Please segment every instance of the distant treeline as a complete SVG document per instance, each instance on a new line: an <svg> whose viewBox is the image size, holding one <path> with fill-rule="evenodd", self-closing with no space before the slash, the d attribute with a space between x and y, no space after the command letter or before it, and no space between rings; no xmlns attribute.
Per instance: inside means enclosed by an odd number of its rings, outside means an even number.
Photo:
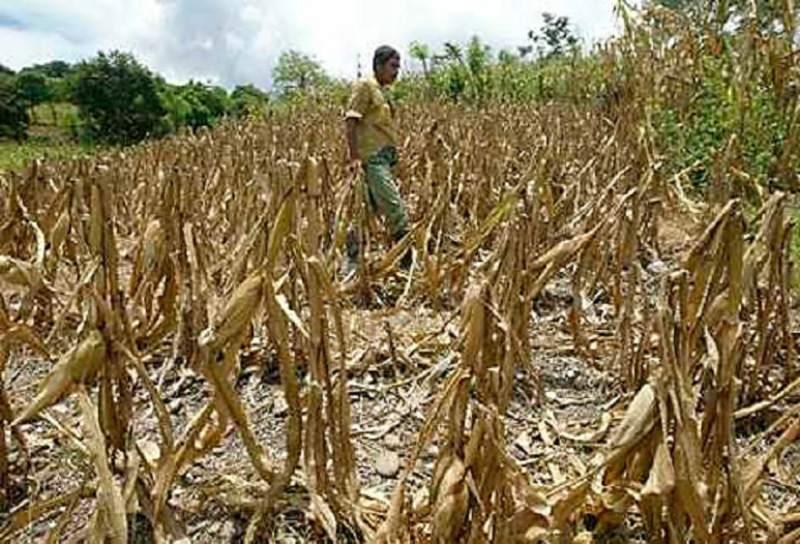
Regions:
<svg viewBox="0 0 800 544"><path fill-rule="evenodd" d="M193 81L182 85L172 85L146 68L130 54L113 51L76 64L57 61L27 67L16 73L6 68L0 68L0 136L24 139L35 111L43 104L71 104L78 107L57 121L73 138L118 144L135 142L150 136L160 136L183 127L194 128L211 125L224 116L243 116L264 110L269 99L267 93L251 85L239 86L230 93L222 87Z"/></svg>
<svg viewBox="0 0 800 544"><path fill-rule="evenodd" d="M734 0L722 3L699 0L653 0L635 10L621 0L616 7L623 33L591 48L581 42L568 18L545 14L537 29L531 30L517 48L494 51L476 36L464 43L445 43L438 51L424 43L412 43L402 58L403 76L390 90L397 102L432 101L459 102L476 109L489 102L534 102L592 109L608 121L609 130L633 130L652 141L652 151L664 175L679 175L697 186L706 185L719 172L734 164L737 177L729 182L752 188L762 185L798 188L798 144L800 137L800 73L795 65L798 10L793 3ZM310 105L343 108L348 96L348 82L330 77L312 56L289 50L280 56L272 74L273 88L267 91L248 85L229 90L205 83L170 84L126 53L109 52L73 65L57 61L23 69L17 73L0 67L0 137L24 138L37 105L70 103L72 110L61 119L73 138L113 144L125 144L182 130L214 125L222 119L264 115ZM360 71L366 76L372 69L367 63Z"/></svg>
<svg viewBox="0 0 800 544"><path fill-rule="evenodd" d="M249 85L238 86L231 91L213 84L194 81L180 85L170 84L127 52L99 52L95 57L73 64L59 60L27 67L17 72L0 65L0 137L24 139L42 105L73 105L56 122L72 139L114 144L128 144L150 137L157 137L185 128L212 126L223 118L262 115L272 110L310 103L344 104L348 91L347 81L330 77L313 57L296 51L282 53L273 71L273 88L268 91ZM556 71L555 58L568 57L572 64L582 57L577 39L567 18L547 14L540 32L530 32L528 44L519 47L517 52L501 51L497 56L475 36L465 47L448 42L441 53L433 52L426 44L412 43L409 53L415 68L393 91L398 98L482 101L495 97L530 99L559 93L548 75L540 70L529 70L537 63Z"/></svg>

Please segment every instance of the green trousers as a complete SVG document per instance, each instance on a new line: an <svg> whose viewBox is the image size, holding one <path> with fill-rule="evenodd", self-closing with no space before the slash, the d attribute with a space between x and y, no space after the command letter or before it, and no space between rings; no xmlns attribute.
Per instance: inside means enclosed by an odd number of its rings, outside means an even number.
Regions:
<svg viewBox="0 0 800 544"><path fill-rule="evenodd" d="M370 157L363 165L365 173L365 196L370 213L377 213L384 216L392 239L396 241L402 238L408 231L408 218L405 204L394 182L391 169L397 162L397 153L395 147L384 147ZM358 255L359 250L355 232L351 230L348 234L347 247L347 253L352 258Z"/></svg>
<svg viewBox="0 0 800 544"><path fill-rule="evenodd" d="M387 222L390 233L395 240L402 237L408 231L408 219L405 204L394 182L391 169L397 162L397 154L394 147L384 147L368 159L364 166L366 182L366 194L370 211L384 216Z"/></svg>

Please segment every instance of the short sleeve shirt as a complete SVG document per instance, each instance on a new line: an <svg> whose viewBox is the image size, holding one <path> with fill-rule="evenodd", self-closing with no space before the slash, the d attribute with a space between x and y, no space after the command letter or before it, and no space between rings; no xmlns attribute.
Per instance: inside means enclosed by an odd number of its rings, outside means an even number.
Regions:
<svg viewBox="0 0 800 544"><path fill-rule="evenodd" d="M393 117L393 111L378 82L373 78L358 80L353 86L345 117L358 120L356 127L356 137L357 151L360 159L365 161L382 148L388 146L396 146L399 140Z"/></svg>

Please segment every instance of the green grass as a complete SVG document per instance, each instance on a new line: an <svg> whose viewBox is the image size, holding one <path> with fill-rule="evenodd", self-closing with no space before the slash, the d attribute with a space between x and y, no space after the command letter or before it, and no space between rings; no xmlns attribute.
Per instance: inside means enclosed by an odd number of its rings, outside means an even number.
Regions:
<svg viewBox="0 0 800 544"><path fill-rule="evenodd" d="M72 120L77 118L78 107L73 104L67 102L53 103L48 102L36 106L30 110L31 120L34 125L55 126L65 128Z"/></svg>
<svg viewBox="0 0 800 544"><path fill-rule="evenodd" d="M90 154L98 148L94 146L40 137L32 137L22 143L6 140L0 140L0 172L8 171L21 170L31 161L37 159L67 159Z"/></svg>
<svg viewBox="0 0 800 544"><path fill-rule="evenodd" d="M96 146L75 142L74 125L77 121L77 106L65 102L40 104L31 110L31 124L28 130L28 139L21 143L11 140L0 139L0 173L7 171L14 171L24 169L29 162L36 159L68 159L89 154L96 150Z"/></svg>

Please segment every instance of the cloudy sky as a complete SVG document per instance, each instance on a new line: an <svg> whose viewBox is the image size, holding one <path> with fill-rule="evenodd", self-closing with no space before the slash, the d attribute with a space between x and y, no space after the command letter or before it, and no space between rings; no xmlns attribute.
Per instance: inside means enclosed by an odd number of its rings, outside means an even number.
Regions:
<svg viewBox="0 0 800 544"><path fill-rule="evenodd" d="M476 34L497 49L525 44L529 28L539 28L542 11L569 16L587 43L613 34L617 27L612 9L615 0L329 0L6 0L0 0L0 63L15 68L56 59L72 61L91 56L99 50L119 49L128 51L172 82L181 82L190 78L208 80L228 86L251 82L267 88L272 67L281 50L296 49L314 56L332 75L354 77L359 57L366 67L376 46L387 42L405 53L411 40L420 40L438 49L444 41L464 41Z"/></svg>

